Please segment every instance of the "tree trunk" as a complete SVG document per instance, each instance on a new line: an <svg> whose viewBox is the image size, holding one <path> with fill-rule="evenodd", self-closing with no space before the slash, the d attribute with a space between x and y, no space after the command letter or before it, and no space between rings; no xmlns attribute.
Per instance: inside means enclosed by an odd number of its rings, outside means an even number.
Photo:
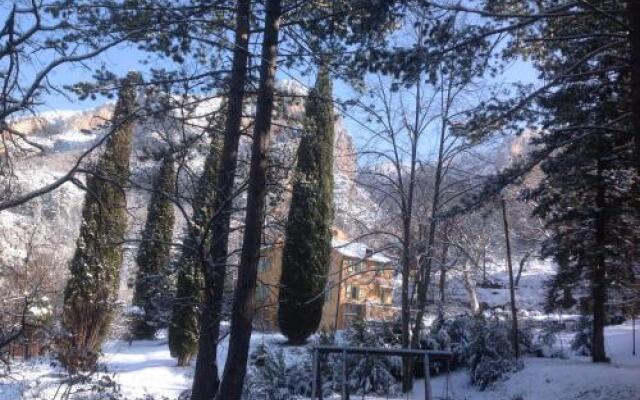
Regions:
<svg viewBox="0 0 640 400"><path fill-rule="evenodd" d="M520 353L519 349L518 326L517 313L514 284L513 272L511 256L511 252L509 230L506 209L506 204L504 198L501 198L502 212L505 236L505 242L507 254L507 260L509 279L510 296L512 320L512 336L515 358L519 358Z"/></svg>
<svg viewBox="0 0 640 400"><path fill-rule="evenodd" d="M444 319L444 310L446 299L446 281L447 265L446 267L448 248L448 244L444 242L443 246L440 261L439 291L439 306L438 308L439 318L442 322Z"/></svg>
<svg viewBox="0 0 640 400"><path fill-rule="evenodd" d="M606 312L605 308L606 298L606 278L605 249L606 221L605 212L606 208L604 183L600 182L597 189L596 200L596 206L595 235L596 254L591 287L593 306L593 317L592 362L607 362L609 361L606 355L604 337L604 329L606 321ZM600 176L600 163L598 159L598 173Z"/></svg>
<svg viewBox="0 0 640 400"><path fill-rule="evenodd" d="M476 290L475 285L471 277L468 263L465 259L463 266L463 280L464 286L469 298L470 307L473 313L476 314L480 308Z"/></svg>
<svg viewBox="0 0 640 400"><path fill-rule="evenodd" d="M530 252L527 252L520 261L519 266L518 272L515 279L515 288L519 287L519 282L521 278L522 272L524 271L524 267L528 259L530 258L531 254Z"/></svg>
<svg viewBox="0 0 640 400"><path fill-rule="evenodd" d="M418 348L420 334L426 307L427 293L430 282L432 262L437 224L436 218L439 206L440 196L440 191L444 158L446 126L443 120L440 134L439 143L439 151L437 164L435 174L434 190L432 202L432 207L430 215L429 231L424 255L421 259L419 267L419 283L417 293L417 305L416 320L413 329L411 343L411 348Z"/></svg>
<svg viewBox="0 0 640 400"><path fill-rule="evenodd" d="M262 47L262 57L252 149L252 155L249 176L246 215L242 249L234 298L229 343L229 349L222 380L216 398L220 400L240 400L245 376L252 328L252 323L255 312L255 292L263 226L265 217L266 177L268 149L274 100L275 80L277 63L278 39L281 11L281 0L268 0L266 4L265 25Z"/></svg>
<svg viewBox="0 0 640 400"><path fill-rule="evenodd" d="M409 295L409 286L410 264L411 260L409 236L410 235L409 224L405 223L404 231L405 237L403 243L402 266L402 271L401 316L402 344L403 348L410 348L410 329L411 317ZM403 371L403 377L402 388L403 392L409 392L412 386L411 365L408 357L402 357Z"/></svg>
<svg viewBox="0 0 640 400"><path fill-rule="evenodd" d="M418 110L420 110L422 98L420 79L418 79L415 98L416 110L414 122L414 134L411 141L411 156L409 180L406 195L401 196L402 206L403 227L402 272L402 326L401 339L403 348L410 348L411 310L411 299L409 293L409 285L411 269L412 251L412 229L413 207L415 188L415 180L417 160L418 141L420 136L418 134L420 123L420 116ZM412 388L413 381L412 362L408 357L402 357L402 389L403 393L409 392ZM393 142L396 165L397 179L401 188L405 187L403 180L403 166L398 156L397 143L394 138ZM419 227L419 237L422 232L421 224Z"/></svg>
<svg viewBox="0 0 640 400"><path fill-rule="evenodd" d="M635 149L635 160L637 173L640 174L640 0L627 0L627 22L631 28L629 33L631 45L630 63L631 71L631 88L632 92L631 107L631 116L633 123L633 133Z"/></svg>
<svg viewBox="0 0 640 400"><path fill-rule="evenodd" d="M482 265L483 273L483 284L486 283L487 279L486 274L486 244L483 248L482 256L483 262L483 267Z"/></svg>
<svg viewBox="0 0 640 400"><path fill-rule="evenodd" d="M229 227L232 210L233 190L237 164L238 147L241 134L241 125L247 73L248 49L250 22L250 0L238 0L236 12L235 42L233 52L232 68L227 96L227 105L223 147L218 174L214 210L210 231L217 236L211 238L210 256L203 255L205 268L205 302L200 324L201 327L194 379L192 387L192 400L213 400L219 384L217 361L217 345L220 329L220 324L228 250Z"/></svg>

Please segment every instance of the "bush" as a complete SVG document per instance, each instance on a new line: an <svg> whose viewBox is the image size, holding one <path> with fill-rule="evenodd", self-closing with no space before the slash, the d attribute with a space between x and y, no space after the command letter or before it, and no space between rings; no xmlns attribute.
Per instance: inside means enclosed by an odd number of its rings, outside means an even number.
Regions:
<svg viewBox="0 0 640 400"><path fill-rule="evenodd" d="M359 395L372 393L378 395L389 395L394 396L400 393L402 373L402 363L399 357L357 355L349 355L347 359L347 370L348 388L350 393ZM398 347L400 343L400 337L392 323L375 323L357 322L345 331L344 336L345 345L356 347L371 347L375 348L386 347ZM341 377L336 381L335 390L341 389L342 355L336 355L337 360L334 370Z"/></svg>
<svg viewBox="0 0 640 400"><path fill-rule="evenodd" d="M308 362L298 362L287 370L290 380L289 387L290 393L307 397L311 396L311 383L308 378L311 374L312 367L311 362L313 355L312 346L317 344L326 345L337 344L356 347L400 347L400 335L395 323L378 323L356 322L341 335L337 339L334 334L321 333L315 342L309 345ZM396 357L358 355L347 355L347 386L349 393L359 395L368 394L397 396L400 392L402 368L401 359ZM321 355L320 366L323 395L328 398L335 393L340 393L342 389L342 375L344 358L342 354Z"/></svg>
<svg viewBox="0 0 640 400"><path fill-rule="evenodd" d="M471 340L468 347L467 358L472 384L483 390L492 386L497 382L504 379L511 373L521 368L523 364L515 359L510 334L510 324L492 317L486 318L480 315L476 318L472 327Z"/></svg>
<svg viewBox="0 0 640 400"><path fill-rule="evenodd" d="M518 339L520 354L536 355L538 350L535 341L535 337L533 328L525 323L523 327L522 321L519 325L518 334ZM511 332L511 326L509 321L509 332Z"/></svg>
<svg viewBox="0 0 640 400"><path fill-rule="evenodd" d="M460 315L446 319L438 324L433 326L423 342L423 348L430 350L449 351L453 353L453 358L450 367L454 369L467 364L466 360L469 344L471 340L472 327L474 322L473 317L466 315ZM438 364L435 369L438 369Z"/></svg>
<svg viewBox="0 0 640 400"><path fill-rule="evenodd" d="M559 334L563 329L563 325L556 321L547 321L543 323L540 331L534 340L532 349L534 354L539 357L556 358L563 358L566 356L563 349L555 347L559 338Z"/></svg>
<svg viewBox="0 0 640 400"><path fill-rule="evenodd" d="M286 364L282 350L272 350L264 343L259 345L251 356L245 388L244 398L263 400L287 400L312 396L312 377L313 346L337 344L361 347L400 347L400 336L394 324L358 322L348 329L337 339L334 334L322 332L293 363ZM400 358L396 357L349 355L347 359L347 382L349 393L359 395L368 394L397 396L400 392L402 367ZM335 393L340 393L342 389L343 354L321 355L320 370L322 381L322 391L325 398L329 398Z"/></svg>
<svg viewBox="0 0 640 400"><path fill-rule="evenodd" d="M585 356L591 356L592 354L593 323L591 318L585 317L581 317L578 322L577 327L577 332L574 337L571 343L571 350L578 355Z"/></svg>
<svg viewBox="0 0 640 400"><path fill-rule="evenodd" d="M243 397L247 399L258 400L288 400L293 398L289 392L287 382L287 370L282 350L272 351L268 348L266 344L262 343L258 345L251 358L252 364L248 372L246 384L244 386L244 392Z"/></svg>

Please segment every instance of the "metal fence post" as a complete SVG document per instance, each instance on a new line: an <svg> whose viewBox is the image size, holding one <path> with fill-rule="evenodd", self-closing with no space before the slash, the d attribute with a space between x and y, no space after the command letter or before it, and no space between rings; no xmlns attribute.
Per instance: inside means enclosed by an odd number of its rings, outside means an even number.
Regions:
<svg viewBox="0 0 640 400"><path fill-rule="evenodd" d="M348 399L347 390L347 372L346 374L347 368L347 356L346 358L347 353L346 350L343 350L343 358L342 379L342 399L344 400Z"/></svg>
<svg viewBox="0 0 640 400"><path fill-rule="evenodd" d="M318 363L318 349L314 347L313 363L313 367L312 365L313 370L312 395L312 400L317 398L317 392L318 391L317 384L317 380L318 382L317 376L319 372Z"/></svg>
<svg viewBox="0 0 640 400"><path fill-rule="evenodd" d="M431 391L430 371L429 364L429 356L428 352L425 352L424 357L424 373L425 383L424 387L425 393L424 399L427 400L432 400Z"/></svg>

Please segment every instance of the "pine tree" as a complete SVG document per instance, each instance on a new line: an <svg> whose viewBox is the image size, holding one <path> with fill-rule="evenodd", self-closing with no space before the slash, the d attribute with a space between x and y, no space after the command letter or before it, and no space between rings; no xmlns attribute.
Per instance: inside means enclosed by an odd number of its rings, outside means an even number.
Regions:
<svg viewBox="0 0 640 400"><path fill-rule="evenodd" d="M260 342L251 356L252 362L248 370L247 382L244 386L242 399L288 400L295 398L289 392L287 385L288 381L287 367L285 361L283 350L274 351L270 351L269 346Z"/></svg>
<svg viewBox="0 0 640 400"><path fill-rule="evenodd" d="M471 382L481 390L485 390L515 371L522 368L523 364L514 357L513 343L511 339L511 332L508 324L494 317L488 317L480 314L475 317L470 334L470 340L466 347L465 357L467 361Z"/></svg>
<svg viewBox="0 0 640 400"><path fill-rule="evenodd" d="M136 260L138 266L133 301L133 305L138 306L143 312L142 316L134 322L132 329L133 336L138 339L154 339L157 329L163 324L163 307L162 303L168 289L168 266L175 218L173 204L169 195L174 190L175 180L174 161L171 154L165 154L153 186L154 191L151 197L144 231Z"/></svg>
<svg viewBox="0 0 640 400"><path fill-rule="evenodd" d="M548 299L550 303L560 303L560 288L565 293L576 287L575 294L582 296L583 312L591 314L593 323L593 362L607 362L604 343L604 327L607 321L607 303L616 303L611 301L624 283L632 280L627 260L630 254L637 254L636 246L639 199L634 189L638 185L635 171L632 126L628 116L631 100L629 72L620 68L619 60L625 57L624 46L614 47L607 35L589 36L592 32L607 32L618 28L614 22L596 15L575 15L571 21L550 21L540 29L540 38L550 34L566 37L585 37L578 47L570 42L547 42L538 49L537 65L544 80L575 67L577 60L588 58L590 62L580 64L573 74L554 89L539 95L539 119L546 131L533 141L537 149L531 157L541 159L544 178L535 195L538 202L537 213L544 217L553 234L544 244L543 254L561 260L560 268L551 285Z"/></svg>
<svg viewBox="0 0 640 400"><path fill-rule="evenodd" d="M256 99L256 105L251 148L251 158L247 183L246 210L244 221L244 230L232 306L228 352L222 377L215 398L217 400L237 400L241 398L250 345L253 319L255 314L255 300L262 235L266 214L268 152L274 107L274 102L280 27L283 10L281 0L267 0L264 4L264 28L262 37L261 50L260 76ZM194 400L205 397L194 397ZM211 338L217 341L217 336Z"/></svg>
<svg viewBox="0 0 640 400"><path fill-rule="evenodd" d="M331 248L331 228L333 213L333 154L334 122L331 81L327 70L323 67L319 73L315 87L310 91L306 105L305 132L298 150L291 202L286 229L286 236L283 256L278 318L281 331L293 343L304 343L308 337L317 330L320 322L324 300L323 292L325 288L330 264Z"/></svg>
<svg viewBox="0 0 640 400"><path fill-rule="evenodd" d="M197 353L198 347L199 323L199 316L204 294L203 290L202 259L204 255L203 250L207 249L211 235L209 224L213 214L217 172L221 142L214 134L201 176L200 176L193 204L193 213L192 222L184 239L182 253L177 264L177 286L176 297L173 304L169 329L169 344L171 355L177 359L180 366L188 365L192 357Z"/></svg>
<svg viewBox="0 0 640 400"><path fill-rule="evenodd" d="M129 175L129 159L134 128L134 117L136 109L136 85L140 79L138 73L131 73L123 80L111 125L112 132L107 139L105 149L98 162L94 173L88 177L86 185L87 191L82 214L83 218L77 243L77 248L70 265L71 276L65 288L62 322L68 336L62 342L61 361L72 370L90 368L95 364L99 351L108 331L109 324L112 318L118 288L119 274L123 258L122 244L127 225L125 189Z"/></svg>
<svg viewBox="0 0 640 400"><path fill-rule="evenodd" d="M237 0L235 4L235 22L231 69L227 82L225 120L215 189L216 197L214 204L215 214L211 219L211 228L216 235L216 240L211 242L210 251L211 263L203 270L205 291L204 302L198 346L191 398L195 400L208 400L214 397L219 385L217 358L217 350L222 312L224 280L227 265L231 215L233 211L233 202L238 156L238 150L242 129L243 107L245 96L245 89L250 77L248 70L249 50L249 41L251 33L252 2L248 0ZM225 11L224 16L229 16Z"/></svg>

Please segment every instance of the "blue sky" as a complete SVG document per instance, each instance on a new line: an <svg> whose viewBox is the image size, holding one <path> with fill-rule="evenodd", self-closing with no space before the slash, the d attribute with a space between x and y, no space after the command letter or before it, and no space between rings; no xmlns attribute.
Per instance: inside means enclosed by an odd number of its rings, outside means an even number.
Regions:
<svg viewBox="0 0 640 400"><path fill-rule="evenodd" d="M149 66L139 62L145 57L146 53L140 51L131 45L121 45L104 53L84 66L62 66L52 74L51 81L60 85L66 85L85 80L91 80L92 71L103 63L113 72L122 76L133 69L143 72L148 71ZM51 93L43 98L44 103L42 110L55 110L66 109L77 110L91 108L104 103L107 99L99 97L95 100L88 99L81 102L73 95L67 98L57 93ZM529 63L518 61L506 70L504 74L497 78L495 82L508 83L520 81L529 82L535 82L535 72ZM363 120L354 112L344 118L346 128L357 138L365 134L361 124ZM315 77L311 75L303 76L296 71L281 69L278 74L279 79L293 79L307 86L312 86ZM334 95L338 98L345 99L354 95L349 86L343 82L337 81L334 84ZM152 64L155 68L163 64L171 68L170 62L158 60ZM354 121L354 116L361 123Z"/></svg>
<svg viewBox="0 0 640 400"><path fill-rule="evenodd" d="M138 50L134 45L129 44L116 47L87 62L83 66L77 65L62 65L51 73L50 80L53 84L59 86L68 85L82 81L90 81L94 70L103 64L110 70L118 75L123 76L129 71L134 70L140 71L144 74L148 70L150 65L156 68L164 66L169 70L177 66L166 59L154 59L151 63L146 65L140 62L150 54ZM43 111L67 109L76 110L92 108L104 103L107 99L99 97L95 100L88 99L81 101L71 94L67 97L55 92L51 92L40 99L44 104L39 108ZM520 81L530 83L536 81L534 69L528 63L520 61L515 63L500 76L491 80L491 84L507 84ZM354 109L349 115L345 115L344 122L348 130L357 140L366 136L366 129L362 129L362 124L367 120ZM293 79L307 86L313 85L315 77L311 75L303 76L295 70L287 69L279 69L278 79ZM337 80L334 84L334 96L339 99L344 100L355 95L348 85ZM12 2L0 0L0 23L5 21ZM401 34L398 40L402 42L406 38L411 41L410 37ZM48 60L40 60L44 63Z"/></svg>
<svg viewBox="0 0 640 400"><path fill-rule="evenodd" d="M169 60L157 59L146 65L140 62L150 54L141 51L132 45L120 45L81 65L62 65L51 73L50 80L53 84L58 86L69 85L77 82L90 80L94 70L103 64L111 71L121 76L132 70L137 70L144 73L149 70L149 64L155 68L164 66L168 69L175 68ZM71 94L67 97L55 92L51 92L40 99L44 104L39 108L43 111L67 109L76 110L92 108L104 103L107 99L100 97L95 100L88 99L81 101ZM520 81L527 82L535 82L535 72L529 64L524 62L517 62L499 77L494 79L492 83L507 83ZM358 140L367 137L366 130L361 125L366 123L364 117L354 110L344 117L344 122L349 132ZM280 69L278 75L279 79L293 79L307 86L313 85L315 77L311 75L303 76L295 70L289 70ZM337 80L334 84L334 97L344 100L355 95L348 85ZM7 3L0 1L0 21L4 22L8 12Z"/></svg>

